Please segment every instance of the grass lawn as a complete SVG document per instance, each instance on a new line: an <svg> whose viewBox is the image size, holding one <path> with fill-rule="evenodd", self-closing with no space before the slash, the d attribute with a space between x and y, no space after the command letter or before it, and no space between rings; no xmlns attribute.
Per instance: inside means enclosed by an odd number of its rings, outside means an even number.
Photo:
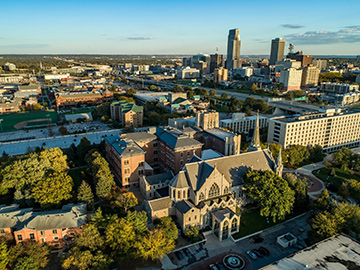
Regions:
<svg viewBox="0 0 360 270"><path fill-rule="evenodd" d="M252 209L254 210L249 210L242 213L241 215L239 232L233 235L234 239L238 239L245 236L271 227L275 225L283 222L296 216L297 215L302 214L300 213L295 213L288 215L284 220L274 223L270 218L268 223L266 218L261 216L260 213L260 209Z"/></svg>
<svg viewBox="0 0 360 270"><path fill-rule="evenodd" d="M321 168L320 170L316 170L312 171L313 175L314 175L322 180L326 182L330 182L332 184L338 189L341 185L343 181L351 179L356 179L354 180L360 181L360 174L351 172L352 171L346 172L344 172L337 168L335 168L336 174L336 176L331 176L330 173L331 169L327 168ZM316 172L320 171L319 172L319 173Z"/></svg>
<svg viewBox="0 0 360 270"><path fill-rule="evenodd" d="M58 120L58 114L54 111L49 111L43 112L45 111L41 111L39 112L28 112L12 114L8 114L0 115L0 119L3 119L2 124L2 130L5 131L10 131L15 130L14 125L18 123L31 120L40 119L51 118L53 123L56 123Z"/></svg>

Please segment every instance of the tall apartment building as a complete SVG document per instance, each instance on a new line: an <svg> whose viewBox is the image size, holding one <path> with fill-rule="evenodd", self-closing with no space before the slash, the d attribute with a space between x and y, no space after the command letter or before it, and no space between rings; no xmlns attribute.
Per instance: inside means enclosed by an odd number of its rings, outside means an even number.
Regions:
<svg viewBox="0 0 360 270"><path fill-rule="evenodd" d="M322 72L322 70L326 70L328 62L326 61L328 60L320 59L313 59L312 61L312 65L318 67Z"/></svg>
<svg viewBox="0 0 360 270"><path fill-rule="evenodd" d="M217 83L221 83L223 81L227 81L228 79L228 70L222 67L218 68L217 67L214 71L214 82Z"/></svg>
<svg viewBox="0 0 360 270"><path fill-rule="evenodd" d="M285 57L287 58L302 62L301 63L301 66L306 66L311 64L312 62L312 55L304 55L302 51L299 51L295 53L290 53Z"/></svg>
<svg viewBox="0 0 360 270"><path fill-rule="evenodd" d="M253 116L245 117L245 113L233 113L231 119L226 119L220 120L220 125L221 127L229 129L237 133L249 133L256 128L256 121L257 117ZM268 118L261 116L259 116L259 128L263 128L268 126Z"/></svg>
<svg viewBox="0 0 360 270"><path fill-rule="evenodd" d="M141 127L143 124L143 108L144 107L135 105L135 103L122 100L123 101L117 101L113 102L110 106L111 118L114 121L119 121L123 126L124 127Z"/></svg>
<svg viewBox="0 0 360 270"><path fill-rule="evenodd" d="M318 85L320 70L319 68L315 66L310 65L302 68L302 74L301 87L315 87Z"/></svg>
<svg viewBox="0 0 360 270"><path fill-rule="evenodd" d="M253 75L254 71L254 68L252 67L244 67L240 68L233 70L233 75L240 75L242 77L248 77L248 78Z"/></svg>
<svg viewBox="0 0 360 270"><path fill-rule="evenodd" d="M296 90L300 90L301 88L302 73L302 69L290 68L288 69L281 70L279 82L283 84L283 90L287 91Z"/></svg>
<svg viewBox="0 0 360 270"><path fill-rule="evenodd" d="M219 127L219 113L215 111L199 111L196 113L195 124L196 126L201 128L205 130Z"/></svg>
<svg viewBox="0 0 360 270"><path fill-rule="evenodd" d="M359 85L354 84L336 83L324 82L320 84L320 91L324 92L331 95L341 94L345 94L357 91L359 90Z"/></svg>
<svg viewBox="0 0 360 270"><path fill-rule="evenodd" d="M269 64L271 65L275 65L277 61L281 61L282 60L284 56L285 40L280 38L275 38L277 39L273 39L271 43L271 51Z"/></svg>
<svg viewBox="0 0 360 270"><path fill-rule="evenodd" d="M230 70L236 69L241 67L240 51L241 45L239 30L240 29L231 29L229 32L228 39L227 54L226 67L229 71Z"/></svg>
<svg viewBox="0 0 360 270"><path fill-rule="evenodd" d="M210 73L213 73L216 68L222 67L223 63L223 55L221 54L213 54L215 55L210 55Z"/></svg>
<svg viewBox="0 0 360 270"><path fill-rule="evenodd" d="M339 109L329 109L319 111L319 113L311 114L297 117L289 116L276 117L269 120L268 137L267 139L268 143L279 143L284 149L291 145L297 144L305 146L312 145L318 145L322 146L325 152L332 152L344 147L354 147L360 145L360 112L343 112Z"/></svg>

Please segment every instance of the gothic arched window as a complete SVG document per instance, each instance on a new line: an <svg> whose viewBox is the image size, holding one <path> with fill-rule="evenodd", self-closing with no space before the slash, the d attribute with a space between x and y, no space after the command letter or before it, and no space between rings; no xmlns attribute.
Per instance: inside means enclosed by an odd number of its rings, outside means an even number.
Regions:
<svg viewBox="0 0 360 270"><path fill-rule="evenodd" d="M209 191L209 195L208 196L209 198L217 196L220 194L220 190L217 184L215 182L211 187Z"/></svg>

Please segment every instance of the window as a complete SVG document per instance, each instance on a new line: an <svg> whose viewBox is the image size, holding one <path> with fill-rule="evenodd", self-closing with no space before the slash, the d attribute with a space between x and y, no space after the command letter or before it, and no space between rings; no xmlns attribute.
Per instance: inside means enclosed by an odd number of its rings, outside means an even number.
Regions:
<svg viewBox="0 0 360 270"><path fill-rule="evenodd" d="M46 243L46 239L45 238L41 238L41 242L44 243Z"/></svg>
<svg viewBox="0 0 360 270"><path fill-rule="evenodd" d="M224 194L230 193L229 192L229 190L227 186L226 186L224 190Z"/></svg>
<svg viewBox="0 0 360 270"><path fill-rule="evenodd" d="M181 152L181 159L183 156L183 152Z"/></svg>
<svg viewBox="0 0 360 270"><path fill-rule="evenodd" d="M218 196L220 194L218 185L215 183L211 186L211 187L209 191L209 195L210 199L212 197Z"/></svg>
<svg viewBox="0 0 360 270"><path fill-rule="evenodd" d="M199 201L201 201L205 199L204 193L201 192L199 196Z"/></svg>
<svg viewBox="0 0 360 270"><path fill-rule="evenodd" d="M183 160L181 160L180 163L181 166L183 166Z"/></svg>
<svg viewBox="0 0 360 270"><path fill-rule="evenodd" d="M66 229L67 228L62 228L62 231L65 231Z"/></svg>
<svg viewBox="0 0 360 270"><path fill-rule="evenodd" d="M129 160L127 159L125 160L124 161L124 165L129 165Z"/></svg>
<svg viewBox="0 0 360 270"><path fill-rule="evenodd" d="M175 198L175 194L176 196L175 191L175 190L173 190L173 198Z"/></svg>
<svg viewBox="0 0 360 270"><path fill-rule="evenodd" d="M17 238L20 243L23 239L22 240L22 235L20 234L21 235L17 235Z"/></svg>
<svg viewBox="0 0 360 270"><path fill-rule="evenodd" d="M142 162L139 162L139 166L142 167L144 166L144 162L140 161Z"/></svg>
<svg viewBox="0 0 360 270"><path fill-rule="evenodd" d="M34 233L30 233L29 236L30 236L30 240L32 241L36 240L35 239Z"/></svg>
<svg viewBox="0 0 360 270"><path fill-rule="evenodd" d="M54 236L53 238L54 240L58 240L59 239L58 236Z"/></svg>
<svg viewBox="0 0 360 270"><path fill-rule="evenodd" d="M57 234L57 230L55 229L51 231L54 233L52 234Z"/></svg>
<svg viewBox="0 0 360 270"><path fill-rule="evenodd" d="M0 229L0 234L4 234L5 233L4 229Z"/></svg>
<svg viewBox="0 0 360 270"><path fill-rule="evenodd" d="M190 156L190 151L187 151L188 157Z"/></svg>
<svg viewBox="0 0 360 270"><path fill-rule="evenodd" d="M124 170L125 174L130 174L130 170L131 169L127 168Z"/></svg>
<svg viewBox="0 0 360 270"><path fill-rule="evenodd" d="M139 170L139 175L143 175L143 170Z"/></svg>
<svg viewBox="0 0 360 270"><path fill-rule="evenodd" d="M181 196L181 192L179 191L178 191L178 198L179 200Z"/></svg>
<svg viewBox="0 0 360 270"><path fill-rule="evenodd" d="M157 147L158 145L158 143L156 141L154 144L153 142L153 147Z"/></svg>
<svg viewBox="0 0 360 270"><path fill-rule="evenodd" d="M186 191L184 189L183 193L183 197L185 200L186 196Z"/></svg>
<svg viewBox="0 0 360 270"><path fill-rule="evenodd" d="M125 182L129 182L130 178L128 177L126 177L125 180Z"/></svg>
<svg viewBox="0 0 360 270"><path fill-rule="evenodd" d="M154 150L154 155L157 155L158 153L158 151L156 150Z"/></svg>
<svg viewBox="0 0 360 270"><path fill-rule="evenodd" d="M44 236L45 234L44 230L43 232L42 230L40 233L41 236Z"/></svg>

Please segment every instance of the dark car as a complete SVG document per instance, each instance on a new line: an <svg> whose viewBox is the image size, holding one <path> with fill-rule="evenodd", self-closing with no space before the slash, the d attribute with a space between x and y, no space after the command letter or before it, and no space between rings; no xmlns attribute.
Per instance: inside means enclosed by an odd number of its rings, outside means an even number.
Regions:
<svg viewBox="0 0 360 270"><path fill-rule="evenodd" d="M178 251L179 252L175 252L175 256L176 256L178 260L182 260L183 259L183 255Z"/></svg>
<svg viewBox="0 0 360 270"><path fill-rule="evenodd" d="M256 254L257 257L259 258L263 257L262 253L258 250L256 249L252 249L251 251Z"/></svg>
<svg viewBox="0 0 360 270"><path fill-rule="evenodd" d="M217 266L219 270L225 270L228 268L224 268L226 267L221 263L216 263L216 267Z"/></svg>
<svg viewBox="0 0 360 270"><path fill-rule="evenodd" d="M192 255L188 249L187 248L183 249L183 250L187 257L188 255L188 257L192 256Z"/></svg>
<svg viewBox="0 0 360 270"><path fill-rule="evenodd" d="M261 245L258 249L259 252L265 256L269 256L270 254L269 250L262 246Z"/></svg>

